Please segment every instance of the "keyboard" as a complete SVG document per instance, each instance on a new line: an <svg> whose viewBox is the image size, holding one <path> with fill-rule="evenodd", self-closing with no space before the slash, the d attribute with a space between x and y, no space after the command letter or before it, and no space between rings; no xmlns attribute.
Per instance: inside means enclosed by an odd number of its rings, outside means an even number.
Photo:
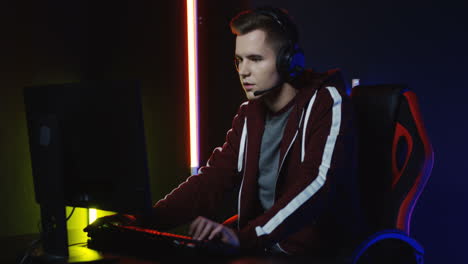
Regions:
<svg viewBox="0 0 468 264"><path fill-rule="evenodd" d="M87 247L98 250L116 253L121 253L146 257L176 256L197 256L201 255L210 256L234 256L238 254L238 249L220 241L199 240L195 240L190 237L134 226L117 225L107 224L88 232L89 239Z"/></svg>

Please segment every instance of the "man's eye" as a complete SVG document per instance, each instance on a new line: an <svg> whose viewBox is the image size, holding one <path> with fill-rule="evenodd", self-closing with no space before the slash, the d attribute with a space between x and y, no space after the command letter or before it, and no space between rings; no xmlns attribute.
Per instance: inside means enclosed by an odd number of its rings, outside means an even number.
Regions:
<svg viewBox="0 0 468 264"><path fill-rule="evenodd" d="M262 58L258 58L257 57L250 59L255 62L258 62L262 60Z"/></svg>

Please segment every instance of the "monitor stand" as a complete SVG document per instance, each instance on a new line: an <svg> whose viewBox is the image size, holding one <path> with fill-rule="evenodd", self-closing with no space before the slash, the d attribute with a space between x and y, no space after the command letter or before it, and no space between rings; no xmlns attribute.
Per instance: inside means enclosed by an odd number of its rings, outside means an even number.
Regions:
<svg viewBox="0 0 468 264"><path fill-rule="evenodd" d="M36 191L36 198L40 205L41 221L41 251L31 256L35 263L60 264L71 263L110 263L115 262L116 258L104 258L101 254L96 251L83 246L68 246L67 225L64 194L64 182L62 162L63 154L61 138L58 119L56 115L46 115L39 117L34 125L39 126L39 135L34 135L39 139L39 143L41 147L37 152L31 153L38 162L35 173L40 174L40 177L34 177L34 183L38 188L39 192Z"/></svg>
<svg viewBox="0 0 468 264"><path fill-rule="evenodd" d="M57 203L44 203L40 205L41 209L41 220L42 224L41 241L41 248L36 254L32 255L33 263L50 264L86 263L117 263L119 258L111 256L106 256L95 250L87 248L83 243L68 246L68 238L65 211L65 206L59 202Z"/></svg>

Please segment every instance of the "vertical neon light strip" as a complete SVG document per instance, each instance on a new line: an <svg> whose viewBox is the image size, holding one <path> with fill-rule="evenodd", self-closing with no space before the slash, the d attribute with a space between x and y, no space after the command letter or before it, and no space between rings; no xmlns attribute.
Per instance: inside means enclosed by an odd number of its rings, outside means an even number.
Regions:
<svg viewBox="0 0 468 264"><path fill-rule="evenodd" d="M189 83L188 87L189 91L189 109L190 131L190 163L192 174L195 174L199 166L199 130L198 125L199 121L198 112L198 76L197 53L197 5L196 0L187 0L187 38L188 60L188 79Z"/></svg>

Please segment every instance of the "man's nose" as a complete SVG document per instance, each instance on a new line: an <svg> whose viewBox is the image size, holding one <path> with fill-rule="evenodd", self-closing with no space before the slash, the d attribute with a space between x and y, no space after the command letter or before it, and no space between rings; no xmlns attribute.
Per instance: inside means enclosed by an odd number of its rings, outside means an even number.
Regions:
<svg viewBox="0 0 468 264"><path fill-rule="evenodd" d="M241 77L245 77L249 75L250 75L250 68L248 64L249 63L244 61L240 63L239 62L238 70L239 74Z"/></svg>

